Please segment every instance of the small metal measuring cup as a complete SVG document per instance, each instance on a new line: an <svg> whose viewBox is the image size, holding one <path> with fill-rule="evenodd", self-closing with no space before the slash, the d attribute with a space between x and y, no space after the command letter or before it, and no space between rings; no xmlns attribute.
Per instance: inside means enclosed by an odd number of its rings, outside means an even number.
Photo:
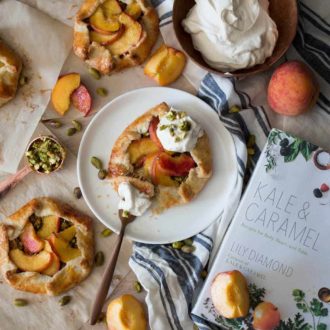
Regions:
<svg viewBox="0 0 330 330"><path fill-rule="evenodd" d="M28 160L28 156L24 155L28 162L23 168L14 174L6 178L4 181L0 182L0 199L19 182L27 175L32 172L36 172L40 174L50 174L59 170L63 165L66 154L64 147L60 144L58 140L51 136L43 135L45 136L40 136L32 140L27 147L26 152L30 150L36 141L41 141L43 142L47 140L51 140L58 145L59 145L60 149L61 157L60 162L58 166L47 173L43 172L42 168L36 169Z"/></svg>

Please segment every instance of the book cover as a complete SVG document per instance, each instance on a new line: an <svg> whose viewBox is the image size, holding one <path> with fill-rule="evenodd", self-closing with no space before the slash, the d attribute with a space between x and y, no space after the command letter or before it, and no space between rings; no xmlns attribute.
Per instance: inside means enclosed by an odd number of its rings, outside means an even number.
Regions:
<svg viewBox="0 0 330 330"><path fill-rule="evenodd" d="M222 327L230 329L252 329L253 317L253 308L262 301L268 301L277 306L281 316L281 321L277 329L287 330L323 330L330 329L330 167L330 154L315 145L274 128L270 133L267 143L262 153L230 227L221 246L199 297L193 309L192 313ZM245 276L249 285L250 309L247 317L239 319L227 319L219 315L213 306L210 293L210 287L215 276L220 272L228 271L238 269Z"/></svg>

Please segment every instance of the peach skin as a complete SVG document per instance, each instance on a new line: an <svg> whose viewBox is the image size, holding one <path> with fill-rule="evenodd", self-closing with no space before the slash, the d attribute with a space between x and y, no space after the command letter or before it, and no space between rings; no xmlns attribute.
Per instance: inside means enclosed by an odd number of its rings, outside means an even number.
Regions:
<svg viewBox="0 0 330 330"><path fill-rule="evenodd" d="M273 303L267 302L263 302L259 304L258 304L255 309L253 315L253 328L257 330L272 330L276 328L280 323L280 314L277 307L272 304Z"/></svg>
<svg viewBox="0 0 330 330"><path fill-rule="evenodd" d="M280 114L288 116L295 116L303 113L311 109L316 103L319 93L319 87L311 70L303 62L297 61L288 61L277 68L274 72L268 86L268 103L272 110Z"/></svg>

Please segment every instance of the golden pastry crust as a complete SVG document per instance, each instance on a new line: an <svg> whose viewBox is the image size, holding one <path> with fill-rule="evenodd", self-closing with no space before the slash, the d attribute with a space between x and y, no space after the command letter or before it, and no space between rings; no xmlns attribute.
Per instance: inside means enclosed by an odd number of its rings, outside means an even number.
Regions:
<svg viewBox="0 0 330 330"><path fill-rule="evenodd" d="M97 9L97 8L107 0L85 0L75 17L73 47L74 53L83 60L90 66L96 69L103 74L110 74L113 72L119 71L125 68L132 67L143 63L146 59L157 40L159 32L159 20L156 10L145 0L135 0L142 10L142 14L138 21L142 26L142 33L139 42L128 49L125 53L113 55L108 47L101 45L95 41L91 42L87 20Z"/></svg>
<svg viewBox="0 0 330 330"><path fill-rule="evenodd" d="M153 212L158 214L173 206L190 202L204 187L212 174L212 152L207 134L204 132L203 136L198 139L195 147L190 154L197 166L190 170L186 180L176 187L158 185L155 187L154 200L152 208ZM124 180L131 182L137 189L146 192L149 187L154 185L148 181L137 177L133 166L130 162L130 158L128 152L128 148L133 141L141 139L141 134L147 131L153 117L159 117L165 115L171 108L164 102L148 111L138 118L127 127L117 139L112 150L108 167L109 177L114 188L117 192L119 184Z"/></svg>
<svg viewBox="0 0 330 330"><path fill-rule="evenodd" d="M22 62L19 56L9 47L0 39L0 107L15 97L17 89L19 78L22 68Z"/></svg>
<svg viewBox="0 0 330 330"><path fill-rule="evenodd" d="M44 197L31 200L12 215L3 220L0 226L0 270L5 280L15 289L40 294L57 295L75 286L88 276L92 268L94 251L93 244L93 235L92 220L88 217L79 213L66 204ZM55 215L73 223L76 228L77 245L82 255L67 262L64 267L52 276L48 276L37 272L17 272L18 268L9 258L9 241L18 237L22 232L29 218L33 214L41 217L49 215Z"/></svg>

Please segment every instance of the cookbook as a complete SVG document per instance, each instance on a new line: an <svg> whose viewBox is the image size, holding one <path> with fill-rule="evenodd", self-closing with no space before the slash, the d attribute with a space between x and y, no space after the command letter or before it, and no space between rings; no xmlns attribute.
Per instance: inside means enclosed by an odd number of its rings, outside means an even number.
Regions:
<svg viewBox="0 0 330 330"><path fill-rule="evenodd" d="M253 322L253 308L262 301L272 302L278 309L281 321L275 329L306 329L321 330L330 329L330 184L330 153L308 142L274 128L270 133L265 147L261 154L252 177L222 244L201 292L193 309L192 313L219 326L230 329L251 329ZM211 295L211 285L216 275L221 272L239 270L247 279L250 302L250 307L246 318L227 319L219 315L212 302Z"/></svg>

